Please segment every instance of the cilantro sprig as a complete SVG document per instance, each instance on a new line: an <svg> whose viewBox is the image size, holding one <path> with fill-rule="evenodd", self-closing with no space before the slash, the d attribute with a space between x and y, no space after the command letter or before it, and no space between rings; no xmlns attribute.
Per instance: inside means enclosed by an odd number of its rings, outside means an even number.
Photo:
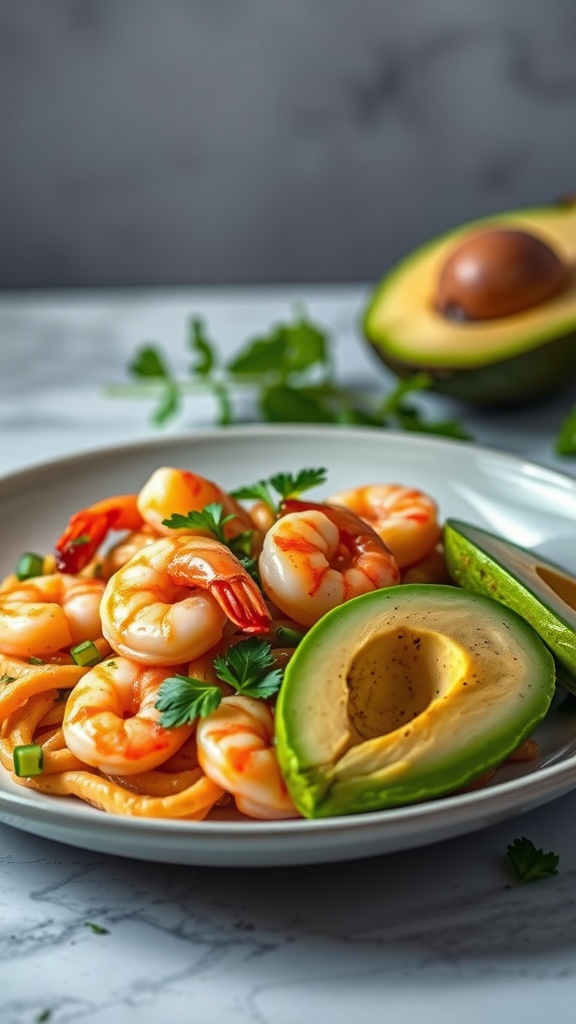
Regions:
<svg viewBox="0 0 576 1024"><path fill-rule="evenodd" d="M275 662L270 643L262 638L250 637L229 648L226 652L214 658L213 665L218 679L228 684L236 693L266 700L277 692L283 679L283 669L275 667ZM222 699L222 691L218 685L210 684L196 678L178 674L169 677L161 684L155 706L161 712L160 725L169 728L193 722L197 717L205 717L218 707Z"/></svg>
<svg viewBox="0 0 576 1024"><path fill-rule="evenodd" d="M300 496L303 492L321 484L327 480L327 470L323 468L305 468L294 474L287 472L282 472L273 475L267 479L261 479L252 484L237 488L230 492L233 497L242 500L254 500L264 502L276 515L283 501Z"/></svg>
<svg viewBox="0 0 576 1024"><path fill-rule="evenodd" d="M223 544L228 544L224 529L225 525L235 518L235 513L224 515L223 503L210 503L200 510L192 510L185 514L175 513L162 521L162 525L172 529L189 529L202 530L210 534Z"/></svg>
<svg viewBox="0 0 576 1024"><path fill-rule="evenodd" d="M518 881L525 882L550 877L558 873L559 856L553 852L546 852L542 849L538 849L530 839L523 836L514 840L507 848L506 853Z"/></svg>
<svg viewBox="0 0 576 1024"><path fill-rule="evenodd" d="M370 391L341 386L337 381L331 338L325 330L298 310L291 320L275 325L267 332L247 340L235 356L225 359L209 335L201 318L193 316L188 323L186 346L193 356L183 377L173 370L166 355L156 343L148 342L138 349L127 368L133 382L126 385L111 385L107 390L112 395L151 398L157 401L151 419L160 427L182 412L185 398L208 392L214 398L216 424L226 427L239 418L235 407L238 399L246 390L255 397L259 417L267 423L330 423L346 425L363 425L439 434L469 440L469 435L456 420L429 421L406 399L412 394L429 388L432 382L429 374L419 373L399 383L383 398Z"/></svg>

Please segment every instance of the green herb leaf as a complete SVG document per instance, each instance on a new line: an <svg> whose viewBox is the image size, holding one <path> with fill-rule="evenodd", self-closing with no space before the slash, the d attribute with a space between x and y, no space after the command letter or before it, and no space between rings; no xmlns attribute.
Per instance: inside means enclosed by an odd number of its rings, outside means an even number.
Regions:
<svg viewBox="0 0 576 1024"><path fill-rule="evenodd" d="M218 364L218 360L215 348L211 341L207 338L203 322L200 318L193 318L190 322L189 344L197 358L191 369L191 373L203 377L209 377Z"/></svg>
<svg viewBox="0 0 576 1024"><path fill-rule="evenodd" d="M265 502L276 514L282 501L297 497L307 490L324 483L327 477L327 470L323 468L310 469L306 468L295 474L288 472L283 472L275 474L266 480L260 480L250 485L237 488L230 492L233 497L242 500L253 500ZM273 490L279 497L279 501L273 494Z"/></svg>
<svg viewBox="0 0 576 1024"><path fill-rule="evenodd" d="M250 388L257 402L260 418L266 422L355 424L414 431L466 439L470 436L456 420L431 423L405 403L406 396L413 392L428 389L433 381L428 373L420 373L400 382L380 401L371 389L359 392L336 383L328 333L298 310L293 320L273 326L268 333L249 340L239 352L226 362L220 357L216 344L209 339L202 320L196 316L190 320L188 342L196 358L189 367L190 380L177 380L159 349L151 344L141 347L129 367L130 372L141 382L130 387L111 387L109 393L152 396L159 400L152 419L160 427L180 412L184 393L204 390L211 393L215 401L217 423L224 427L234 422L233 389Z"/></svg>
<svg viewBox="0 0 576 1024"><path fill-rule="evenodd" d="M315 391L283 382L267 386L262 389L259 400L259 406L263 419L268 422L307 423L336 423L336 415L321 399Z"/></svg>
<svg viewBox="0 0 576 1024"><path fill-rule="evenodd" d="M576 405L571 408L561 425L554 443L554 450L558 455L565 456L569 456L576 455Z"/></svg>
<svg viewBox="0 0 576 1024"><path fill-rule="evenodd" d="M274 695L278 690L282 682L283 670L274 667L274 659L270 642L258 637L251 637L232 646L223 654L216 657L213 664L218 677L232 687L236 692L250 696L264 698Z"/></svg>
<svg viewBox="0 0 576 1024"><path fill-rule="evenodd" d="M46 1008L39 1012L35 1018L35 1024L44 1024L49 1020L52 1015L52 1009Z"/></svg>
<svg viewBox="0 0 576 1024"><path fill-rule="evenodd" d="M219 503L210 503L201 510L193 510L184 515L175 513L169 518L162 521L163 525L171 529L187 529L202 530L211 534L219 541L224 544L229 544L224 534L224 526L230 521L236 518L235 514L223 515L223 505Z"/></svg>
<svg viewBox="0 0 576 1024"><path fill-rule="evenodd" d="M155 346L151 345L146 345L138 349L133 360L128 367L130 373L134 376L142 378L165 379L171 379L171 373L168 368L159 349Z"/></svg>
<svg viewBox="0 0 576 1024"><path fill-rule="evenodd" d="M286 341L281 331L274 333L268 337L254 339L237 355L227 363L226 368L230 374L238 376L257 376L272 371L284 373L284 367L286 347Z"/></svg>
<svg viewBox="0 0 576 1024"><path fill-rule="evenodd" d="M275 474L269 478L270 485L277 491L283 501L284 500L297 497L305 491L322 484L327 480L327 469L323 468L305 468L294 474L287 472Z"/></svg>
<svg viewBox="0 0 576 1024"><path fill-rule="evenodd" d="M160 352L155 346L147 345L138 350L134 359L129 365L129 373L138 378L158 382L159 386L159 404L153 415L153 420L156 425L161 425L174 416L179 409L180 401L180 391L178 383L165 362Z"/></svg>
<svg viewBox="0 0 576 1024"><path fill-rule="evenodd" d="M95 923L88 921L84 922L85 927L89 928L93 933L101 935L109 934L109 929Z"/></svg>
<svg viewBox="0 0 576 1024"><path fill-rule="evenodd" d="M506 853L518 880L522 882L536 880L552 876L558 873L559 856L553 852L545 852L541 849L537 849L533 842L523 836L514 840L507 848Z"/></svg>
<svg viewBox="0 0 576 1024"><path fill-rule="evenodd" d="M219 706L222 698L222 692L218 686L207 684L195 678L179 674L165 678L159 689L155 707L161 712L160 723L165 729L194 722L199 717L204 717Z"/></svg>

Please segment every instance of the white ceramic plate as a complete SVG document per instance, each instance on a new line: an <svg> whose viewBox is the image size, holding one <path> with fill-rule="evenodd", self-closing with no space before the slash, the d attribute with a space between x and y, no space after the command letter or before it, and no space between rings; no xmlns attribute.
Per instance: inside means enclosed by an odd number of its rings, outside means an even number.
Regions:
<svg viewBox="0 0 576 1024"><path fill-rule="evenodd" d="M483 526L524 546L532 547L576 574L576 480L512 456L458 442L365 429L251 426L223 431L211 430L100 451L55 462L0 478L0 577L11 571L19 554L25 550L49 551L71 512L104 496L137 490L158 465L173 465L197 471L230 489L279 472L324 466L328 469L328 485L309 496L315 499L341 488L368 482L393 481L416 485L431 493L439 503L442 518L452 516ZM275 822L225 821L185 822L110 817L72 798L51 798L16 786L4 772L0 778L0 820L28 832L90 850L151 860L194 865L247 866L299 864L350 859L422 845L474 830L530 809L576 788L576 700L559 698L537 733L541 754L540 761L504 769L489 788L413 806L340 818Z"/></svg>

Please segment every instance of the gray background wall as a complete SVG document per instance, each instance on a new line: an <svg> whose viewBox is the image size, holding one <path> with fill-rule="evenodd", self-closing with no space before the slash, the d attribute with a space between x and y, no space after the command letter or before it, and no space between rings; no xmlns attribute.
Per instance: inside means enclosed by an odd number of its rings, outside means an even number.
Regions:
<svg viewBox="0 0 576 1024"><path fill-rule="evenodd" d="M0 0L0 287L372 280L405 251L438 231L484 213L547 200L576 189L576 0L129 0Z"/></svg>

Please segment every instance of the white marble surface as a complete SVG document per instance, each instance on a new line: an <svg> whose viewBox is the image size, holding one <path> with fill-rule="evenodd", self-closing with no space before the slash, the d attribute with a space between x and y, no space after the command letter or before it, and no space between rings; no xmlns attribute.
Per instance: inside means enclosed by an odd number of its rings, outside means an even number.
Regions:
<svg viewBox="0 0 576 1024"><path fill-rule="evenodd" d="M526 1024L565 1019L576 996L576 798L569 795L541 809L468 836L421 849L356 862L299 868L231 870L167 866L84 852L0 826L0 1020L5 1024L84 1022L88 1024L152 1024L160 1020L254 1024L347 1024L352 1018L370 1024L401 1018L430 1024L465 1019L471 1024L517 1020ZM66 453L153 434L148 405L104 396L103 385L123 380L126 362L142 339L156 338L172 349L174 362L185 366L184 319L193 312L205 314L212 332L231 350L252 333L285 316L297 299L335 333L340 374L367 378L375 366L360 344L355 326L364 295L361 287L274 290L12 295L0 297L0 469L3 473ZM506 448L574 474L576 465L552 457L552 435L573 395L521 414L466 415L479 441ZM514 882L505 860L506 845L522 833L561 857L558 876L525 886ZM211 406L204 401L171 429L210 421ZM424 403L435 415L453 406L431 398Z"/></svg>

